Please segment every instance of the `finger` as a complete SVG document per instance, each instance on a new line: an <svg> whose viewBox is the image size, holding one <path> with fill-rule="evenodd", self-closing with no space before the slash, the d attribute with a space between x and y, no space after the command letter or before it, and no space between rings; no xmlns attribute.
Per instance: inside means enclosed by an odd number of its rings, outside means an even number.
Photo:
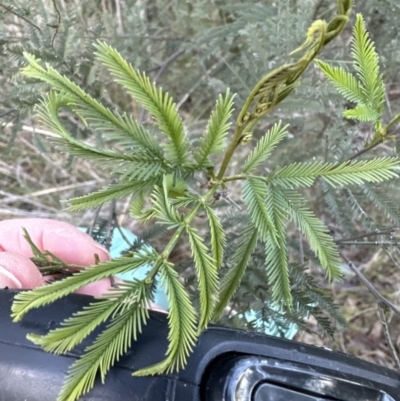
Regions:
<svg viewBox="0 0 400 401"><path fill-rule="evenodd" d="M103 295L111 290L112 286L111 279L107 278L89 284L77 290L76 293L84 294L88 295L97 296Z"/></svg>
<svg viewBox="0 0 400 401"><path fill-rule="evenodd" d="M91 265L95 263L94 253L98 255L100 261L106 261L110 259L109 253L99 244L88 235L80 231L75 227L69 223L47 219L31 218L33 219L21 219L7 220L0 222L0 251L8 251L29 257L33 256L30 246L23 236L23 232L22 227L26 229L33 242L41 251L48 250L68 264L87 265Z"/></svg>
<svg viewBox="0 0 400 401"><path fill-rule="evenodd" d="M43 285L44 283L44 279L34 263L28 258L18 254L10 252L0 252L0 288L6 287L16 289L24 288L28 289Z"/></svg>

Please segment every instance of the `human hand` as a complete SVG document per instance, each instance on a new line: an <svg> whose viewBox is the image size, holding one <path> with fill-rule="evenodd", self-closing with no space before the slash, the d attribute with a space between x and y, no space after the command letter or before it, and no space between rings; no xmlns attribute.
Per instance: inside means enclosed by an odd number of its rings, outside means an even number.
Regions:
<svg viewBox="0 0 400 401"><path fill-rule="evenodd" d="M47 219L31 218L33 219L21 219L7 220L0 222L0 288L6 287L17 289L31 289L45 284L45 280L36 266L30 259L33 255L30 246L23 236L22 227L26 229L35 245L42 251L47 250L68 264L87 266L95 264L95 254L97 254L100 262L109 260L110 256L106 249L96 242L88 235L80 231L69 223ZM110 279L104 279L81 288L76 292L91 295L100 295L106 292L110 287Z"/></svg>
<svg viewBox="0 0 400 401"><path fill-rule="evenodd" d="M33 218L31 219L21 219L5 220L0 222L0 289L4 287L15 289L32 289L47 283L38 268L30 259L33 255L29 244L24 237L22 228L26 229L32 241L42 252L47 250L68 264L87 266L95 264L95 253L98 257L97 261L104 262L110 260L110 254L101 245L69 223L48 219ZM111 288L111 281L106 278L80 288L76 293L98 296L103 294ZM150 306L152 310L166 312L165 309L151 302ZM118 278L114 278L116 283L121 282Z"/></svg>

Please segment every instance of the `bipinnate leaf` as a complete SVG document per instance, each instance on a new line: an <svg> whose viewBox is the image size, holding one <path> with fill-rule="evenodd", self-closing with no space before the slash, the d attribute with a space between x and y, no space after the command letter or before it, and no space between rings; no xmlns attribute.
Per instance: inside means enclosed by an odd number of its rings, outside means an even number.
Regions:
<svg viewBox="0 0 400 401"><path fill-rule="evenodd" d="M379 187L377 188L371 185L365 184L360 189L367 199L373 203L382 213L384 216L397 226L400 226L400 211L398 199L391 194L381 190Z"/></svg>
<svg viewBox="0 0 400 401"><path fill-rule="evenodd" d="M145 265L154 263L158 256L154 250L143 248L140 253L136 253L130 257L123 257L84 268L78 272L64 279L54 282L48 286L44 286L28 291L21 292L16 295L12 307L12 317L14 321L20 321L24 316L29 311L51 303L63 297L72 293L83 286L117 274L135 270Z"/></svg>
<svg viewBox="0 0 400 401"><path fill-rule="evenodd" d="M222 266L224 253L224 249L226 242L225 233L220 220L218 216L214 211L211 206L204 202L204 207L209 223L210 230L211 236L211 246L213 257L216 263L216 266L218 269Z"/></svg>
<svg viewBox="0 0 400 401"><path fill-rule="evenodd" d="M286 136L287 132L287 126L282 126L281 120L279 122L273 125L259 141L254 149L245 162L243 169L243 173L249 173L255 170L261 163L265 161L274 149L279 142Z"/></svg>
<svg viewBox="0 0 400 401"><path fill-rule="evenodd" d="M347 118L362 121L378 122L381 117L385 98L385 88L382 76L379 72L379 59L378 55L366 29L364 20L361 14L357 14L356 20L353 31L352 52L353 60L353 65L358 77L358 81L355 76L341 68L332 66L320 60L316 61L318 66L332 83L339 93L343 95L347 100L356 103L356 107L352 109L347 110L342 114Z"/></svg>
<svg viewBox="0 0 400 401"><path fill-rule="evenodd" d="M162 155L158 154L156 149L150 152L150 148L135 146L135 153L130 149L126 151L102 150L94 146L89 145L82 141L75 139L64 127L59 118L59 110L64 106L69 106L71 101L71 96L53 91L52 90L37 109L42 121L46 124L49 129L59 134L61 138L53 141L65 150L72 155L94 160L104 167L110 167L112 174L117 174L122 178L145 180L151 177L158 176L169 170L169 166L164 161Z"/></svg>
<svg viewBox="0 0 400 401"><path fill-rule="evenodd" d="M189 151L189 143L185 134L181 117L180 117L171 97L168 93L164 93L161 88L157 88L155 84L150 82L150 80L145 73L141 73L135 70L115 49L103 42L98 42L95 46L97 50L96 56L108 69L117 82L123 86L132 97L143 105L150 114L154 117L162 132L166 134L169 139L165 147L169 160L179 165L181 165L188 161Z"/></svg>
<svg viewBox="0 0 400 401"><path fill-rule="evenodd" d="M108 293L99 297L81 310L75 313L61 323L61 327L51 330L45 335L28 334L28 339L36 344L41 346L45 351L57 354L63 354L72 350L75 346L79 344L97 328L98 326L117 313L121 313L121 307L125 305L131 305L133 300L137 297L138 288L141 284L136 280L131 282L127 281L117 283L118 287L110 289Z"/></svg>
<svg viewBox="0 0 400 401"><path fill-rule="evenodd" d="M234 95L230 95L229 88L224 96L220 95L218 99L214 110L211 115L204 135L201 140L197 151L194 155L199 169L206 167L212 166L208 159L209 155L221 152L225 146L225 139L231 124L229 121L233 112L233 101Z"/></svg>
<svg viewBox="0 0 400 401"><path fill-rule="evenodd" d="M265 199L267 195L267 187L264 180L256 178L248 178L245 182L243 188L243 199L251 219L258 231L259 238L264 242L267 238L276 239L277 233L276 228L272 220L268 210L265 204Z"/></svg>
<svg viewBox="0 0 400 401"><path fill-rule="evenodd" d="M366 104L366 99L365 94L357 80L352 74L346 71L340 67L334 67L326 63L321 60L316 60L316 63L333 85L338 92L346 99L352 102L359 104Z"/></svg>
<svg viewBox="0 0 400 401"><path fill-rule="evenodd" d="M326 272L330 280L341 276L341 259L337 247L332 238L329 234L329 230L323 222L315 216L313 212L305 205L305 199L297 192L290 190L284 190L280 192L282 201L282 205L286 208L290 216L290 218L306 238L312 250L318 258L322 267Z"/></svg>
<svg viewBox="0 0 400 401"><path fill-rule="evenodd" d="M230 263L231 267L227 274L222 278L220 291L219 294L219 301L214 311L214 318L218 320L222 315L225 308L239 286L241 281L257 243L258 233L256 227L251 223L243 232L241 236L235 252Z"/></svg>
<svg viewBox="0 0 400 401"><path fill-rule="evenodd" d="M122 355L126 354L131 346L132 341L136 341L138 333L141 333L142 327L149 318L149 312L150 300L152 296L151 286L142 281L136 282L136 290L130 300L130 307L125 309L120 313L115 315L104 330L99 334L94 342L85 349L85 353L75 362L71 366L68 371L66 379L58 396L57 401L74 401L79 397L92 389L97 375L100 375L102 383L104 383L107 372Z"/></svg>
<svg viewBox="0 0 400 401"><path fill-rule="evenodd" d="M286 234L285 230L288 216L284 206L284 200L280 191L272 185L268 185L265 200L266 207L276 229L277 233L276 238L267 237L265 244L265 266L268 282L272 290L272 299L278 303L284 301L289 308L292 306L292 299L289 276L287 251L286 240Z"/></svg>
<svg viewBox="0 0 400 401"><path fill-rule="evenodd" d="M186 224L186 229L191 247L192 255L197 273L199 285L200 307L200 315L199 330L206 328L212 317L214 309L218 296L218 279L216 261L209 255L209 251L203 240L199 236L196 229Z"/></svg>
<svg viewBox="0 0 400 401"><path fill-rule="evenodd" d="M71 212L97 207L112 200L121 198L128 195L140 196L150 191L155 184L159 183L158 178L145 181L132 180L130 181L123 181L115 184L111 184L110 186L98 191L80 197L69 199L70 206L66 210Z"/></svg>
<svg viewBox="0 0 400 401"><path fill-rule="evenodd" d="M367 105L380 114L384 102L385 90L382 77L379 73L379 58L377 53L366 29L365 22L361 14L357 14L355 25L353 31L352 54L354 59L354 66L360 79L365 96L368 100Z"/></svg>
<svg viewBox="0 0 400 401"><path fill-rule="evenodd" d="M177 371L186 365L186 361L194 346L197 339L196 320L196 312L192 305L187 292L182 284L179 280L179 276L174 270L170 263L165 262L161 267L161 284L165 285L169 303L169 311L168 315L169 329L169 334L168 336L169 344L165 360L158 363L134 372L133 376L144 376Z"/></svg>
<svg viewBox="0 0 400 401"><path fill-rule="evenodd" d="M64 129L60 130L60 123L57 114L60 107L68 107L77 113L86 126L88 124L95 129L103 132L113 138L123 139L125 141L129 141L130 145L134 145L134 153L139 153L147 155L160 162L164 160L163 152L156 140L142 127L134 121L131 117L109 109L88 94L81 88L66 77L62 75L48 64L44 68L39 64L40 60L36 59L33 55L24 52L24 56L30 65L21 70L22 74L28 77L37 79L51 85L53 91L48 95L47 99L52 99L49 104L44 103L45 107L39 107L39 114L48 127L58 133L66 140L71 143L72 136ZM74 144L83 144L80 140ZM53 92L57 92L57 97Z"/></svg>
<svg viewBox="0 0 400 401"><path fill-rule="evenodd" d="M268 177L268 181L274 185L278 185L284 188L291 189L302 187L309 187L314 183L316 178L321 177L333 187L345 186L354 184L359 185L368 182L372 182L376 183L399 177L397 172L400 168L400 164L396 157L381 157L370 160L348 161L340 164L319 162L309 163L295 163L282 167L278 167L271 172Z"/></svg>

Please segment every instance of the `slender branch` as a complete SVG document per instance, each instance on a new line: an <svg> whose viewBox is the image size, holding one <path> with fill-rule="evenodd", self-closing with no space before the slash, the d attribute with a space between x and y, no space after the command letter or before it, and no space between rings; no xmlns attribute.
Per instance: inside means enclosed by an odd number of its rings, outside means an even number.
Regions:
<svg viewBox="0 0 400 401"><path fill-rule="evenodd" d="M170 65L170 64L178 58L183 54L185 53L185 49L180 49L173 54L166 60L160 65L159 70L154 80L156 83L160 78L161 76Z"/></svg>
<svg viewBox="0 0 400 401"><path fill-rule="evenodd" d="M154 278L158 272L163 263L163 261L167 260L170 254L175 247L182 234L185 229L191 222L196 216L198 211L202 204L203 203L199 202L197 204L190 212L179 227L177 229L163 251L160 255L160 257L146 277L145 280L146 283L150 283ZM205 202L212 196L217 189L219 185L216 185L208 191L204 196L202 200Z"/></svg>
<svg viewBox="0 0 400 401"><path fill-rule="evenodd" d="M132 250L134 246L134 244L130 242L130 241L126 236L121 227L118 221L117 216L115 216L115 220L114 222L115 226L119 232L122 238L128 246L130 250ZM143 243L143 241L140 241L140 247Z"/></svg>
<svg viewBox="0 0 400 401"><path fill-rule="evenodd" d="M112 245L112 237L114 229L114 224L116 213L116 201L117 200L113 199L110 205L109 216L107 220L105 243L105 247L109 252Z"/></svg>
<svg viewBox="0 0 400 401"><path fill-rule="evenodd" d="M4 8L7 11L14 15L23 20L36 29L41 33L42 33L41 29L35 24L34 23L23 16L19 14L15 11L11 7L0 3L0 7Z"/></svg>
<svg viewBox="0 0 400 401"><path fill-rule="evenodd" d="M114 199L111 201L109 218L107 224L107 231L105 245L107 252L108 250L109 252L112 245L112 237L114 229L114 223L116 220L116 200ZM109 278L111 286L112 287L116 287L115 277L111 276Z"/></svg>
<svg viewBox="0 0 400 401"><path fill-rule="evenodd" d="M373 295L379 303L382 303L392 310L399 316L400 316L400 309L395 305L378 292L375 288L369 281L348 258L341 253L342 258L344 259L350 268L355 274L363 283Z"/></svg>
<svg viewBox="0 0 400 401"><path fill-rule="evenodd" d="M317 18L318 14L321 7L324 2L324 0L320 0L316 6L314 10L314 12L312 16L312 20L318 19Z"/></svg>
<svg viewBox="0 0 400 401"><path fill-rule="evenodd" d="M158 41L176 41L191 42L191 40L185 37L170 37L166 36L146 35L136 35L132 34L134 35L116 35L118 36L110 35L102 35L102 38L109 39L116 39L114 38L121 39L132 39L132 37L138 37L141 39L148 39Z"/></svg>
<svg viewBox="0 0 400 401"><path fill-rule="evenodd" d="M353 241L358 239L362 239L366 237L384 235L391 235L400 228L395 227L390 229L384 230L376 230L372 232L366 233L351 237L338 240L335 240L335 243L338 244L349 241Z"/></svg>
<svg viewBox="0 0 400 401"><path fill-rule="evenodd" d="M350 161L371 150L384 142L390 138L387 138L387 134L385 134L385 136L372 144L369 146L361 150L354 155L349 158L348 161ZM391 128L398 122L400 121L400 113L399 113L391 120L385 128L385 132L388 133Z"/></svg>
<svg viewBox="0 0 400 401"><path fill-rule="evenodd" d="M240 139L245 128L245 126L237 126L234 133L233 138L226 152L219 171L217 177L217 179L221 180L226 171L226 170L233 155L238 145L239 145Z"/></svg>
<svg viewBox="0 0 400 401"><path fill-rule="evenodd" d="M366 245L370 246L377 245L375 246L392 245L398 245L398 242L387 242L369 241L364 241L360 242L356 241L341 241L340 244L343 245Z"/></svg>
<svg viewBox="0 0 400 401"><path fill-rule="evenodd" d="M92 236L93 231L98 217L102 208L103 205L101 205L97 207L91 224L86 231L87 234L91 236Z"/></svg>
<svg viewBox="0 0 400 401"><path fill-rule="evenodd" d="M389 123L386 127L386 132L388 132L392 127L394 125L398 122L400 121L400 113L398 113Z"/></svg>
<svg viewBox="0 0 400 401"><path fill-rule="evenodd" d="M379 140L373 144L361 150L352 156L348 159L346 160L349 161L350 161L355 159L371 150L384 142L384 141L385 140L381 139Z"/></svg>
<svg viewBox="0 0 400 401"><path fill-rule="evenodd" d="M300 232L299 239L299 245L300 259L300 263L303 264L304 264L304 253L303 240L303 236Z"/></svg>
<svg viewBox="0 0 400 401"><path fill-rule="evenodd" d="M176 107L178 111L180 108L197 88L200 84L206 80L210 75L212 73L218 69L219 68L220 68L223 63L223 61L219 60L206 71L208 75L202 75L197 81L181 98L178 102L177 101Z"/></svg>
<svg viewBox="0 0 400 401"><path fill-rule="evenodd" d="M55 0L52 0L53 6L57 14L57 23L52 25L47 25L55 29L51 42L51 47L53 47L55 39L59 31L59 29L61 22L61 16L60 11L59 11Z"/></svg>
<svg viewBox="0 0 400 401"><path fill-rule="evenodd" d="M223 182L226 182L240 180L244 180L251 176L249 176L241 174L237 175L235 175L223 178L222 179Z"/></svg>
<svg viewBox="0 0 400 401"><path fill-rule="evenodd" d="M11 109L7 111L2 114L0 114L0 118L2 118L8 115L9 114L13 113L17 111L17 109Z"/></svg>
<svg viewBox="0 0 400 401"><path fill-rule="evenodd" d="M382 325L386 340L388 346L390 350L398 370L400 370L400 360L391 338L387 320L385 310L383 309L386 309L386 305L383 305L379 303L378 305L378 309L381 320Z"/></svg>
<svg viewBox="0 0 400 401"><path fill-rule="evenodd" d="M146 74L155 71L159 70L158 74L157 75L154 80L157 81L160 77L161 75L172 62L185 52L185 50L184 49L180 49L174 53L159 65L146 70Z"/></svg>

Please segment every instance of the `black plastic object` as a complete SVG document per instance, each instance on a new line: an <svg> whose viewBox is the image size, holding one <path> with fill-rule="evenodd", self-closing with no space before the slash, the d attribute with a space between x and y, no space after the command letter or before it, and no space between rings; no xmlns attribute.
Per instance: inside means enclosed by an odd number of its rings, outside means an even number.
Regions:
<svg viewBox="0 0 400 401"><path fill-rule="evenodd" d="M269 401L400 401L400 375L395 372L340 353L259 334L213 326L202 334L186 368L179 373L152 377L131 377L132 371L161 360L165 355L168 329L165 315L154 312L138 341L134 343L132 350L115 365L108 374L105 385L96 382L95 388L80 399L90 401ZM30 312L23 321L17 324L10 322L10 308L15 291L0 289L0 401L55 401L69 367L83 352L86 342L67 355L57 356L44 352L26 339L26 334L32 332L44 334L62 320L89 303L93 299L87 296L74 294L46 307ZM93 333L89 342L98 334Z"/></svg>

